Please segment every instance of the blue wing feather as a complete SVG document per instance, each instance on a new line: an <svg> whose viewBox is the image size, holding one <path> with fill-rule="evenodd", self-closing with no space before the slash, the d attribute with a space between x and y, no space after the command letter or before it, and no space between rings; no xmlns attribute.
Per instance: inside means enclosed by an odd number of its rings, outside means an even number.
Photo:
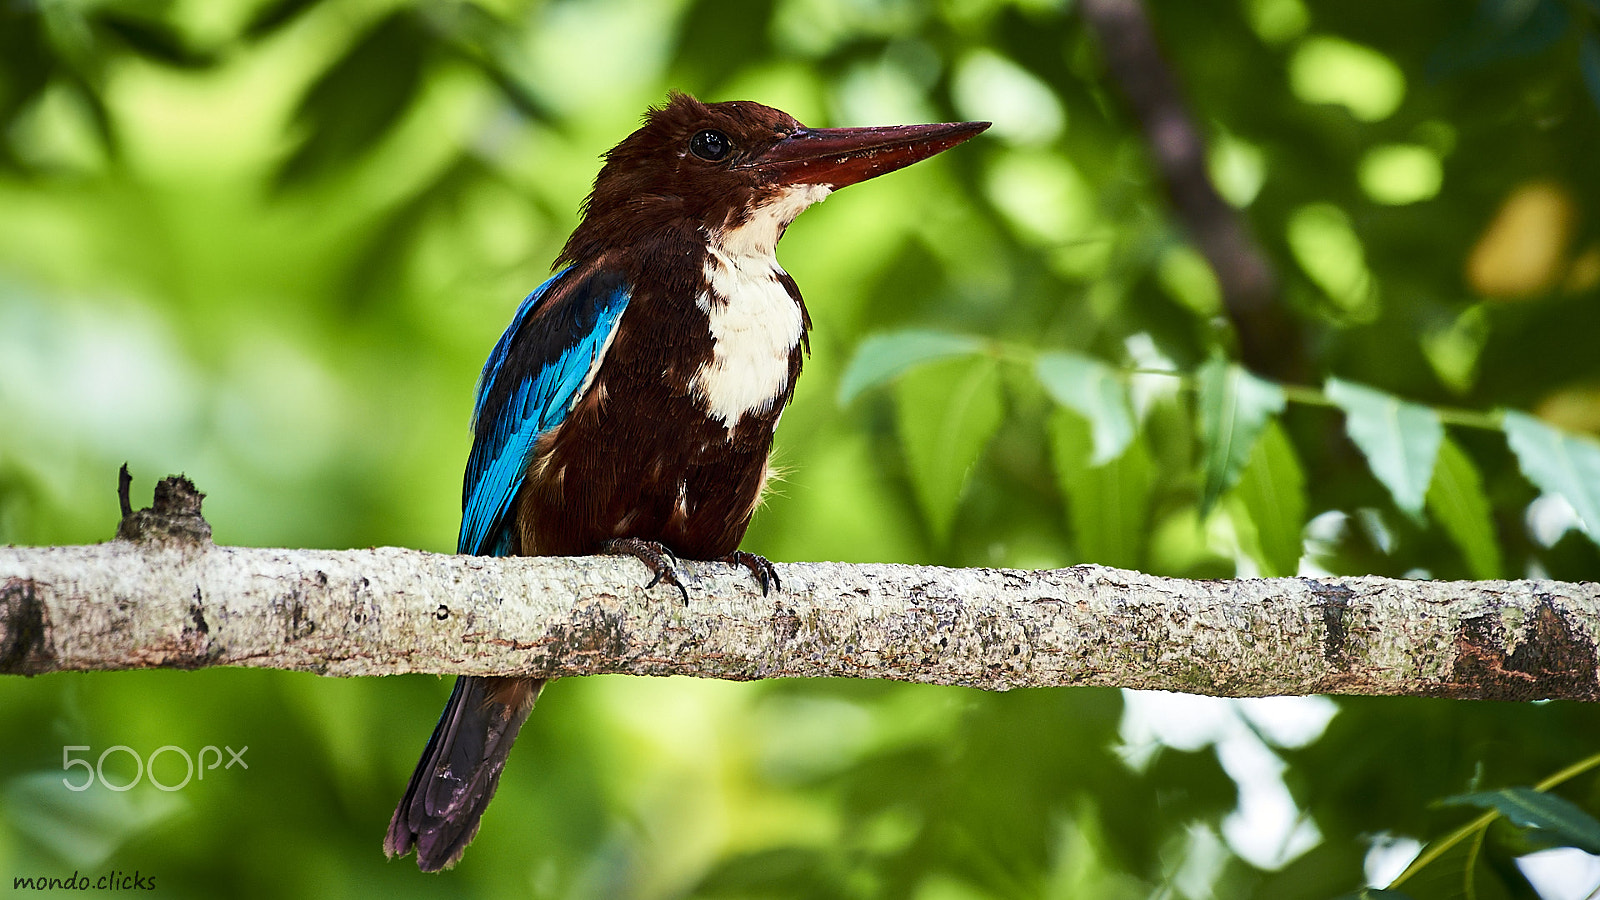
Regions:
<svg viewBox="0 0 1600 900"><path fill-rule="evenodd" d="M594 271L579 279L570 268L553 276L527 296L489 356L479 382L474 409L475 442L468 462L463 493L463 515L457 547L460 553L501 556L510 554L513 533L507 519L540 437L560 425L599 366L631 295L627 284L613 274Z"/></svg>

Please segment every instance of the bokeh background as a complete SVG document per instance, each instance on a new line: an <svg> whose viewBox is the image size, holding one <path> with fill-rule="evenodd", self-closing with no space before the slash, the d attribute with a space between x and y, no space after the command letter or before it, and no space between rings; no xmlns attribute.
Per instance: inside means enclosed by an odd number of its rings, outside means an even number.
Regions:
<svg viewBox="0 0 1600 900"><path fill-rule="evenodd" d="M1331 374L1437 408L1528 411L1573 435L1600 431L1600 10L1594 0L1434 0L1382 5L1286 0L1150 0L1161 56L1206 143L1204 169L1267 263L1274 352L1243 362L1263 376L1308 388L1268 430L1269 453L1204 516L1192 373L1215 352L1239 357L1242 319L1172 202L1107 44L1074 3L1057 0L266 0L0 0L0 542L101 542L115 530L117 465L130 463L138 506L157 477L182 471L199 483L219 543L293 547L454 547L472 387L486 352L569 233L602 154L671 90L764 101L817 126L989 119L987 135L915 168L840 193L798 220L780 250L817 323L805 376L777 439L786 476L743 545L773 558L1052 567L1092 560L1192 578L1323 572L1449 577L1600 578L1600 556L1567 497L1539 491L1481 416L1451 418L1452 473L1477 491L1461 506L1402 511L1314 392ZM1588 706L1375 699L1227 701L1095 690L978 691L844 680L759 683L597 678L556 682L524 732L480 836L456 871L431 878L381 856L380 836L449 686L433 677L342 680L256 670L68 675L0 680L0 878L140 871L168 897L449 896L572 898L1325 898L1392 878L1421 846L1472 816L1434 801L1467 791L1530 784L1596 752L1600 720ZM1501 827L1406 885L1417 896L1584 898L1600 879L1592 856L1540 847ZM63 746L248 749L244 761L173 792L63 789ZM1090 425L1053 403L1028 363L1052 349L1098 359L1131 379L1138 432L1116 461L1091 456ZM957 334L975 348L840 402L840 378L867 337L910 329ZM1592 772L1559 788L1582 808L1600 807ZM134 776L128 753L111 754L108 781ZM154 769L170 785L184 770L170 752Z"/></svg>

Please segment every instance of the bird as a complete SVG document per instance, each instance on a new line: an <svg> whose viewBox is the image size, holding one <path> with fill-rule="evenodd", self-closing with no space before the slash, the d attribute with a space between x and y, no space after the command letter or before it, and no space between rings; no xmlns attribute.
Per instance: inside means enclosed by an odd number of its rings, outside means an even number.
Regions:
<svg viewBox="0 0 1600 900"><path fill-rule="evenodd" d="M680 559L721 561L748 569L764 593L782 586L770 561L738 548L770 476L769 451L809 349L810 318L796 283L775 259L776 245L796 216L837 189L911 165L970 139L989 122L810 129L785 112L751 101L704 102L676 91L644 113L643 125L606 153L577 225L554 262L554 274L524 299L481 370L473 410L473 444L466 466L457 553L493 556L627 555L641 560L654 574L646 589L665 583L689 599L675 566ZM421 871L453 867L476 834L514 741L546 682L536 678L459 676L390 823L383 847L391 859L416 850Z"/></svg>

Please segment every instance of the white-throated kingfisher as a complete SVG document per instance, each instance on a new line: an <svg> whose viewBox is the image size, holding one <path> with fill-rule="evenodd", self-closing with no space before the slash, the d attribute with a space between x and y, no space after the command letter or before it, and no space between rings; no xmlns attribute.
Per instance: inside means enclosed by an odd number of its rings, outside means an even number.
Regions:
<svg viewBox="0 0 1600 900"><path fill-rule="evenodd" d="M578 225L555 262L559 271L524 300L482 369L474 411L474 442L466 469L458 553L497 556L614 553L636 556L688 599L673 566L674 557L724 561L749 568L765 590L778 584L770 562L737 549L765 486L772 437L801 370L810 322L798 288L774 257L776 244L795 217L834 190L910 165L963 142L989 126L984 122L811 130L781 111L748 101L708 104L675 93L666 105L647 111L643 126L607 153ZM434 871L453 865L475 835L514 739L544 685L541 679L461 676L391 821L384 849L392 857L417 849L419 868Z"/></svg>

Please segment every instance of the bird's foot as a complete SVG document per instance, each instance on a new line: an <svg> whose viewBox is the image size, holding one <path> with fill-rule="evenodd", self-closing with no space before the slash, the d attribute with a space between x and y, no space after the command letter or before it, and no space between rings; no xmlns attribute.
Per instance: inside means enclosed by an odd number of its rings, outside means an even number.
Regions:
<svg viewBox="0 0 1600 900"><path fill-rule="evenodd" d="M772 563L764 557L741 550L735 551L719 558L718 561L748 569L760 584L764 596L769 593L769 588L782 589L781 582Z"/></svg>
<svg viewBox="0 0 1600 900"><path fill-rule="evenodd" d="M654 578L645 586L647 590L661 583L666 583L680 590L684 604L688 603L687 590L679 578L676 569L677 556L662 543L638 538L618 538L606 542L602 551L607 554L631 556L639 560L652 570Z"/></svg>

